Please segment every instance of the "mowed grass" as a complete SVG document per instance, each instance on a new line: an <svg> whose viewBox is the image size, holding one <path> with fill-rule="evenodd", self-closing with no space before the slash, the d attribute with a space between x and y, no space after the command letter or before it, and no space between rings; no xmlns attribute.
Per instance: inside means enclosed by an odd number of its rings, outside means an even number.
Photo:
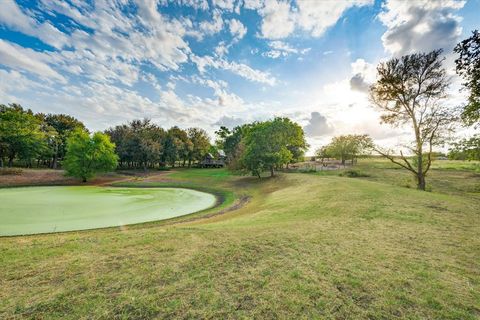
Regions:
<svg viewBox="0 0 480 320"><path fill-rule="evenodd" d="M340 177L337 173L304 174L300 173L282 174L273 179L232 176L227 171L200 169L180 170L168 175L168 184L177 183L218 189L236 197L247 195L251 198L243 207L204 219L168 224L159 222L122 228L24 237L0 238L0 318L48 318L67 319L90 318L120 319L171 318L250 318L387 319L396 318L419 319L479 319L480 313L480 196L478 192L479 176L472 170L435 168L430 177L432 192L422 192L403 186L404 173L378 161L370 162L360 161L358 168L370 176L363 178Z"/></svg>

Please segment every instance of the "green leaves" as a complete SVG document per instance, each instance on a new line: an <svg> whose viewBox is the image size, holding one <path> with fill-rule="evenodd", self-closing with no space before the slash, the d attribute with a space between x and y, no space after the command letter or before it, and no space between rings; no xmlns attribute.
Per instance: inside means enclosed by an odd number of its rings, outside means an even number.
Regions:
<svg viewBox="0 0 480 320"><path fill-rule="evenodd" d="M71 134L67 140L67 152L64 164L67 175L75 177L81 178L84 182L93 177L99 172L107 172L115 169L117 165L118 157L115 153L115 145L111 142L109 137L105 134L98 132L90 136L85 130L77 129Z"/></svg>
<svg viewBox="0 0 480 320"><path fill-rule="evenodd" d="M295 158L302 156L306 148L306 144L303 129L297 124L286 118L275 118L274 120L256 123L250 127L243 139L245 149L239 160L243 168L258 176L264 171L269 170L272 176L274 175L274 170L290 162Z"/></svg>
<svg viewBox="0 0 480 320"><path fill-rule="evenodd" d="M25 110L19 105L13 104L9 106L0 105L0 158L9 157L9 165L11 165L14 158L17 157L28 163L39 154L46 146L46 135L41 129L41 121L32 114L31 110Z"/></svg>
<svg viewBox="0 0 480 320"><path fill-rule="evenodd" d="M340 159L344 164L346 160L352 160L352 163L361 154L369 151L373 144L372 139L367 135L341 135L333 138L331 142L317 151L317 156L324 158L331 157Z"/></svg>
<svg viewBox="0 0 480 320"><path fill-rule="evenodd" d="M469 91L469 96L468 101L464 108L462 115L464 122L470 125L480 122L480 32L477 30L473 30L472 36L458 43L454 50L455 53L459 54L459 57L455 60L456 64L456 72L465 80L464 85Z"/></svg>

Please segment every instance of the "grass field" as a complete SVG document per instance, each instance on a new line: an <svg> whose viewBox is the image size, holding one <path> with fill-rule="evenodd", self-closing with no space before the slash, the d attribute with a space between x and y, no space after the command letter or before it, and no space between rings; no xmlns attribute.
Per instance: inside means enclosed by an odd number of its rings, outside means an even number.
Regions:
<svg viewBox="0 0 480 320"><path fill-rule="evenodd" d="M342 172L294 173L282 174L272 179L235 176L222 169L195 169L174 171L160 179L148 178L122 183L126 185L180 185L222 193L225 203L218 208L171 222L149 223L130 227L22 237L0 238L0 318L114 319L178 318L339 319L480 319L480 175L472 163L437 163L429 177L431 193L414 190L408 174L383 161L361 160L357 168L367 177L353 178L338 175Z"/></svg>

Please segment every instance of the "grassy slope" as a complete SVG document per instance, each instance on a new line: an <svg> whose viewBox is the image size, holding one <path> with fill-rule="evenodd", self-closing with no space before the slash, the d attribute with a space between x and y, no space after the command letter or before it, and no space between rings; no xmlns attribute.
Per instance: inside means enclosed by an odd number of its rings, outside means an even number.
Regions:
<svg viewBox="0 0 480 320"><path fill-rule="evenodd" d="M199 317L224 318L256 317L261 318L414 318L474 319L480 317L480 196L478 192L479 176L472 171L436 169L431 172L432 192L421 192L401 186L407 176L383 163L377 162L373 165L360 164L361 170L368 172L371 177L359 179L340 177L336 174L284 174L272 180L230 176L223 170L184 170L169 175L170 182L205 186L226 190L226 195L252 195L250 202L241 209L203 220L171 225L156 223L125 228L39 236L0 239L0 318L17 316L26 317L78 318L84 316L103 318Z"/></svg>

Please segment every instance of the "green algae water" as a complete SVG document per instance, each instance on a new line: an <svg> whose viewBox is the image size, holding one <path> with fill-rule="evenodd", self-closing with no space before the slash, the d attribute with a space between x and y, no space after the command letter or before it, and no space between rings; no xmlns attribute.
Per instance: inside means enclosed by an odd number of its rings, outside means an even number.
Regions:
<svg viewBox="0 0 480 320"><path fill-rule="evenodd" d="M161 220L180 216L203 210L214 205L216 201L215 195L189 189L177 188L129 188L85 186L56 186L54 187L29 187L0 189L0 236L7 236L70 231L119 226Z"/></svg>

